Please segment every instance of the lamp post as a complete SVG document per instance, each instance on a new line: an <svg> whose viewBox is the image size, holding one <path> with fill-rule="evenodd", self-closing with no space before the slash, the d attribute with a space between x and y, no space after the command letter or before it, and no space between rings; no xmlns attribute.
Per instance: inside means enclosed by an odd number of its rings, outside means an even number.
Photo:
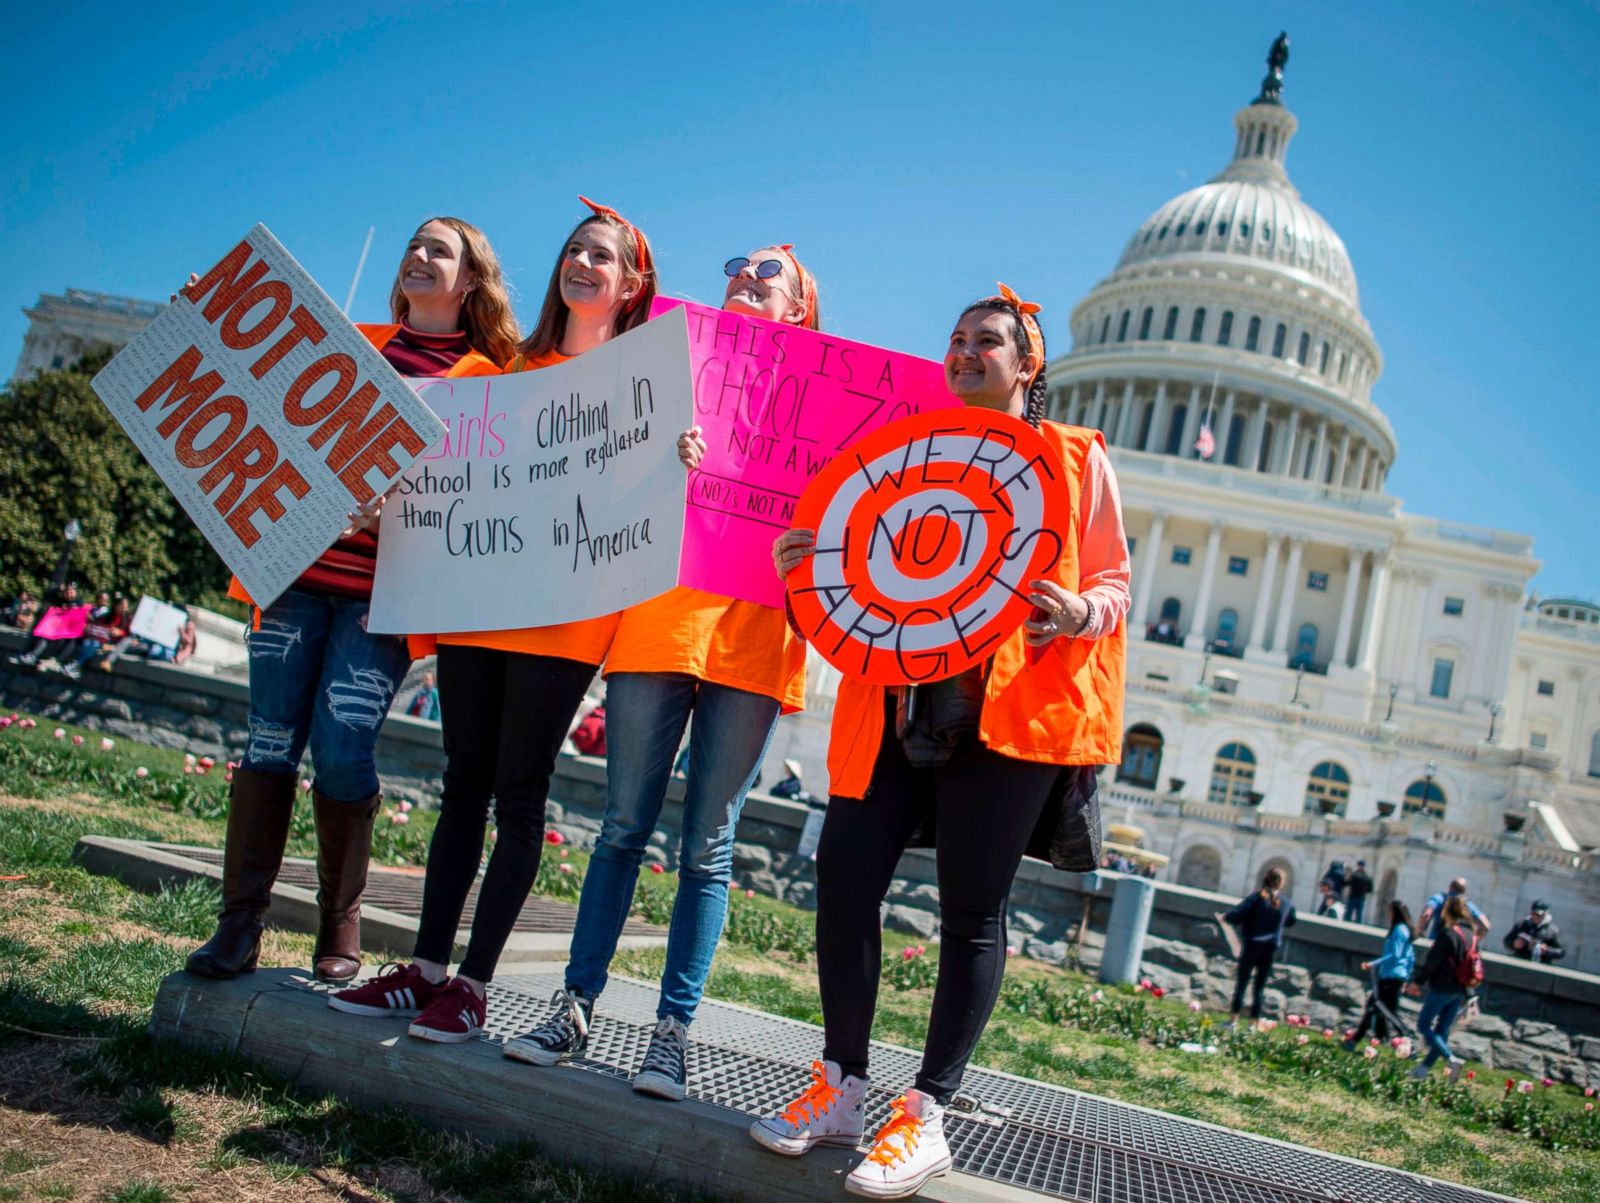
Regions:
<svg viewBox="0 0 1600 1203"><path fill-rule="evenodd" d="M1498 700L1494 700L1486 704L1491 716L1491 720L1486 742L1492 744L1496 742L1496 722L1504 710L1504 704Z"/></svg>
<svg viewBox="0 0 1600 1203"><path fill-rule="evenodd" d="M1303 663L1296 670L1295 686L1290 706L1300 705L1300 694L1301 686L1306 669Z"/></svg>
<svg viewBox="0 0 1600 1203"><path fill-rule="evenodd" d="M1208 678L1209 666L1209 662L1213 654L1215 645L1213 641L1208 641L1204 644L1203 651L1202 668L1200 676L1200 684L1206 687Z"/></svg>
<svg viewBox="0 0 1600 1203"><path fill-rule="evenodd" d="M1424 814L1431 814L1432 794L1432 784L1437 771L1436 761L1430 759L1425 765L1425 787L1422 810Z"/></svg>
<svg viewBox="0 0 1600 1203"><path fill-rule="evenodd" d="M59 591L65 581L69 568L73 547L80 536L82 528L78 519L74 518L68 521L63 530L63 544L52 576L51 585L52 590Z"/></svg>
<svg viewBox="0 0 1600 1203"><path fill-rule="evenodd" d="M1385 716L1384 722L1391 722L1396 698L1400 688L1398 682L1391 682L1388 688L1388 705Z"/></svg>

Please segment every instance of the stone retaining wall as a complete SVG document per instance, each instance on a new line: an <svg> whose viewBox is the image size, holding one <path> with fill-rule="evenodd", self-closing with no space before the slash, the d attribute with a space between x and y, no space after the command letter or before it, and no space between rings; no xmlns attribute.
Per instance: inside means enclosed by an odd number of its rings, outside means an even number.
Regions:
<svg viewBox="0 0 1600 1203"><path fill-rule="evenodd" d="M162 663L128 662L111 674L86 672L82 683L0 664L0 706L20 708L151 744L222 757L240 755L246 740L247 684ZM1554 1077L1600 1088L1600 977L1488 954L1484 1016L1453 1039L1464 1054L1521 1075ZM1379 954L1383 932L1301 914L1270 981L1267 1002L1271 1015L1306 1014L1315 1025L1339 1028L1353 1022L1366 994L1359 964ZM1030 860L1021 869L1012 895L1011 940L1026 954L1042 961L1097 967L1116 874L1071 875ZM1142 969L1168 992L1225 1008L1231 993L1233 967L1216 916L1237 901L1229 896L1159 882ZM754 793L741 820L733 863L741 885L807 908L815 904L814 864L797 852L808 812L804 805ZM422 803L436 802L443 756L437 724L391 714L377 748L386 792ZM550 823L580 847L593 845L605 799L605 762L594 758L563 756L552 789ZM903 859L886 905L885 924L927 938L937 936L938 895L932 853L912 850ZM674 780L648 857L666 863L681 826L682 784ZM0 632L5 651L20 647L20 638Z"/></svg>

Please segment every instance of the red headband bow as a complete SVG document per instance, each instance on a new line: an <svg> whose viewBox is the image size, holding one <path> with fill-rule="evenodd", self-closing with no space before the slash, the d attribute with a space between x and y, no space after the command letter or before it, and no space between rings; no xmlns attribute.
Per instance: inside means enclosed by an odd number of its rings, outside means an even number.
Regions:
<svg viewBox="0 0 1600 1203"><path fill-rule="evenodd" d="M578 198L581 203L591 209L595 215L614 221L628 231L634 243L638 269L641 275L648 277L653 272L649 245L642 232L613 208L599 204L581 195Z"/></svg>
<svg viewBox="0 0 1600 1203"><path fill-rule="evenodd" d="M984 300L1004 304L1016 309L1022 321L1030 352L1036 359L1040 371L1044 369L1044 342L1041 328L1035 316L1043 308L1038 303L1023 301L1012 289L1002 282L998 282L999 294Z"/></svg>

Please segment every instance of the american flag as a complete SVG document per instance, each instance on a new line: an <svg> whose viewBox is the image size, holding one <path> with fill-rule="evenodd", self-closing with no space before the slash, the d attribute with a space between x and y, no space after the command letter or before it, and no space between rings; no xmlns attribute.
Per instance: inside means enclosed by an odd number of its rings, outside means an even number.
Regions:
<svg viewBox="0 0 1600 1203"><path fill-rule="evenodd" d="M1208 421L1200 427L1195 446L1196 451L1200 458L1209 460L1215 453L1215 439Z"/></svg>

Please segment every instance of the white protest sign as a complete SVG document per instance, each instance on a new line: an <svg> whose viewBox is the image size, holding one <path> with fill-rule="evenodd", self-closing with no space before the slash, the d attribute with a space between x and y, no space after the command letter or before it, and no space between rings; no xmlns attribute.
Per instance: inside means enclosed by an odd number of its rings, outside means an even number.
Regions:
<svg viewBox="0 0 1600 1203"><path fill-rule="evenodd" d="M132 635L169 649L175 649L180 641L182 629L189 617L185 610L145 594L141 599L134 613L129 629Z"/></svg>
<svg viewBox="0 0 1600 1203"><path fill-rule="evenodd" d="M450 430L444 442L405 473L383 511L377 568L368 630L391 633L438 633L540 626L603 615L658 595L676 585L684 516L684 471L676 457L676 438L691 422L692 389L685 319L680 312L650 321L570 361L539 370L494 377L411 382Z"/></svg>
<svg viewBox="0 0 1600 1203"><path fill-rule="evenodd" d="M381 492L445 431L439 421L264 226L258 225L94 378L93 388L257 604L267 606L334 542L354 507Z"/></svg>

